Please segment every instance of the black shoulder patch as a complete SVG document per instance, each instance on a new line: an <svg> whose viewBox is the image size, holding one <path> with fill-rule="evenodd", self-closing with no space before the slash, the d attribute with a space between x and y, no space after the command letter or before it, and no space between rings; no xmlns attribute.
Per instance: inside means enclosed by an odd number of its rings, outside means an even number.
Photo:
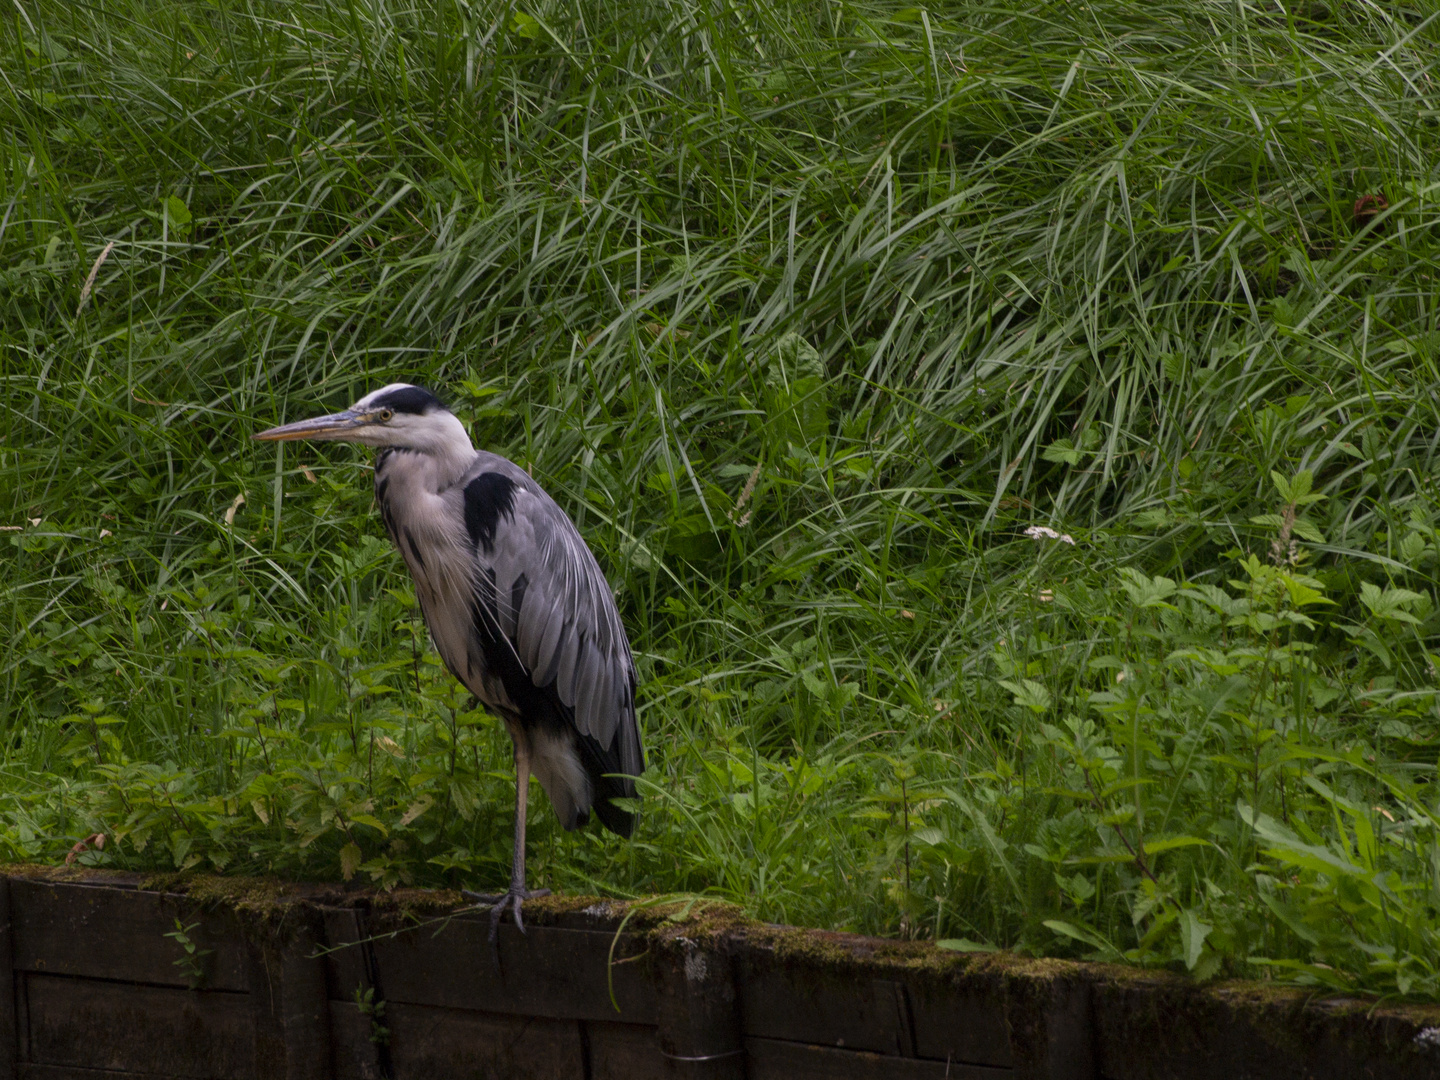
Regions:
<svg viewBox="0 0 1440 1080"><path fill-rule="evenodd" d="M417 386L406 386L389 392L375 399L371 404L374 408L388 408L397 413L424 414L444 407L438 398L428 390Z"/></svg>
<svg viewBox="0 0 1440 1080"><path fill-rule="evenodd" d="M472 542L483 546L487 555L493 550L495 534L500 518L512 516L515 484L509 477L497 472L485 472L473 479L464 489L464 513L466 527Z"/></svg>

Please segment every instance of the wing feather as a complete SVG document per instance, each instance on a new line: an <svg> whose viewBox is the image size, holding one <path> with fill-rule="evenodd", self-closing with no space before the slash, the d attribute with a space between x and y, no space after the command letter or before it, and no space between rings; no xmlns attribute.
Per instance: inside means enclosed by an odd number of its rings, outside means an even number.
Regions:
<svg viewBox="0 0 1440 1080"><path fill-rule="evenodd" d="M558 658L558 650L568 622L566 615L559 605L554 605L546 617L546 626L531 671L534 683L538 686L545 686L553 682ZM520 615L523 620L524 611Z"/></svg>
<svg viewBox="0 0 1440 1080"><path fill-rule="evenodd" d="M517 650L523 661L532 662L538 651L541 637L546 626L536 618L536 609L542 602L540 590L527 588L522 604L521 610L516 612L516 629L514 639Z"/></svg>
<svg viewBox="0 0 1440 1080"><path fill-rule="evenodd" d="M558 693L562 701L573 708L575 704L574 690L577 658L587 647L583 629L576 628L570 633L565 635L560 645L555 673L555 681Z"/></svg>
<svg viewBox="0 0 1440 1080"><path fill-rule="evenodd" d="M634 707L634 667L629 644L609 586L595 558L568 517L523 470L495 455L481 452L463 485L466 524L475 523L471 536L476 559L495 571L494 593L508 603L512 596L519 598L519 610L507 610L501 620L506 637L535 687L553 694L581 737L600 755L600 772L638 775L644 768ZM503 496L504 502L494 514L482 498L495 502ZM633 795L633 783L626 780L622 794ZM493 478L496 473L504 476L511 490ZM472 485L477 505L470 505Z"/></svg>
<svg viewBox="0 0 1440 1080"><path fill-rule="evenodd" d="M614 672L609 664L599 664L596 671L594 691L592 695L593 703L591 707L592 715L592 730L597 729L603 730L609 726L615 716L611 694Z"/></svg>

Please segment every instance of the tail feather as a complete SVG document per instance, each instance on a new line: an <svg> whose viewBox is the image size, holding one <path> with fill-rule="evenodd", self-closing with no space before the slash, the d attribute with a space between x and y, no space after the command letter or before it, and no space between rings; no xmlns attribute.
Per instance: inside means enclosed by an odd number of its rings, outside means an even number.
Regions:
<svg viewBox="0 0 1440 1080"><path fill-rule="evenodd" d="M633 793L628 794L621 790L603 791L597 787L597 791L593 808L595 814L606 828L617 835L627 838L632 835L636 818L634 813L623 809L610 800L615 797L634 797ZM606 778L605 782L614 785L614 781Z"/></svg>
<svg viewBox="0 0 1440 1080"><path fill-rule="evenodd" d="M638 796L633 776L622 775L618 745L613 745L608 753L590 736L580 736L577 741L581 759L591 784L593 801L592 809L602 824L610 831L627 838L633 834L636 815L614 803L614 799L633 799Z"/></svg>

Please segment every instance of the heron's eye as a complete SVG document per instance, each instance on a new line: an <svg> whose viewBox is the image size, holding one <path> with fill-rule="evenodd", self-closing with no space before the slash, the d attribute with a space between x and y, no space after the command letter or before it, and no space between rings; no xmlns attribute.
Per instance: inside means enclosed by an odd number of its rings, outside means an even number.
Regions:
<svg viewBox="0 0 1440 1080"><path fill-rule="evenodd" d="M379 417L382 422L389 422L393 417L393 411L387 408L380 410Z"/></svg>

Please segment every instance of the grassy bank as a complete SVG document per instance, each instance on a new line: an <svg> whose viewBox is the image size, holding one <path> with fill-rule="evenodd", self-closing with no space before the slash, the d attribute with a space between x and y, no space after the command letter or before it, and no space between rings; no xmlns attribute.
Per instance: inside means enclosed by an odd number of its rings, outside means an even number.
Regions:
<svg viewBox="0 0 1440 1080"><path fill-rule="evenodd" d="M24 3L1 30L0 452L3 764L0 853L49 860L103 831L96 863L437 884L498 882L509 864L509 742L441 670L372 507L366 456L351 448L261 448L247 435L403 378L443 390L478 441L525 464L574 516L615 584L637 656L650 769L636 839L562 833L546 811L531 825L531 884L615 894L710 891L769 919L1021 949L1427 995L1440 992L1435 591L1440 117L1433 69L1440 28L1432 3L946 5L504 4L481 2Z"/></svg>

